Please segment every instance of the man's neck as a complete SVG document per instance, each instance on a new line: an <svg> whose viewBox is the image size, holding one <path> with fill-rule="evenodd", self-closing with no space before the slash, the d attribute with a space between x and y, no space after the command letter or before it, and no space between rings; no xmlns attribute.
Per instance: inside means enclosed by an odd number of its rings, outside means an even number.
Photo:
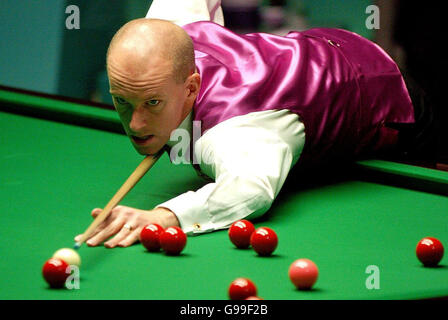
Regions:
<svg viewBox="0 0 448 320"><path fill-rule="evenodd" d="M192 135L192 129L193 113L193 109L191 109L191 111L186 115L184 119L179 126L174 130L185 130L189 135L190 138ZM180 141L174 141L168 140L168 142L166 143L170 148L172 147Z"/></svg>

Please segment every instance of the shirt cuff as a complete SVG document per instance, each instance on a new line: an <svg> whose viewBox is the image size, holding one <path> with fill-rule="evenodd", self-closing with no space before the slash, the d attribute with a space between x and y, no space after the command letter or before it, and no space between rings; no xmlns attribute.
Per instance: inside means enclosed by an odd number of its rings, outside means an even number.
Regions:
<svg viewBox="0 0 448 320"><path fill-rule="evenodd" d="M273 202L272 194L265 187L265 183L256 179L253 180L230 179L225 183L210 183L195 192L191 191L187 192L156 206L156 208L167 208L175 214L179 222L181 229L188 235L193 235L205 233L227 228L235 221L248 218L252 219L261 215L267 211ZM233 196L224 200L222 194L229 194L234 192Z"/></svg>
<svg viewBox="0 0 448 320"><path fill-rule="evenodd" d="M179 222L181 229L188 235L192 235L198 233L204 233L213 231L216 229L211 221L211 216L208 210L207 200L216 187L216 183L210 183L195 192L193 191L189 191L156 206L156 208L161 207L171 210L176 216Z"/></svg>

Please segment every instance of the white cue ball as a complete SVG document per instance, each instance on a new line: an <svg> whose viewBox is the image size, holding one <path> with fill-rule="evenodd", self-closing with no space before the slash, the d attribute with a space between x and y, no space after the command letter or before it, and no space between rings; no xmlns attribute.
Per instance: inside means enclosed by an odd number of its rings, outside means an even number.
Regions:
<svg viewBox="0 0 448 320"><path fill-rule="evenodd" d="M81 263L81 259L78 253L74 250L70 248L63 248L58 250L53 254L53 258L58 258L65 261L67 264L71 265L75 265L79 267L80 267Z"/></svg>

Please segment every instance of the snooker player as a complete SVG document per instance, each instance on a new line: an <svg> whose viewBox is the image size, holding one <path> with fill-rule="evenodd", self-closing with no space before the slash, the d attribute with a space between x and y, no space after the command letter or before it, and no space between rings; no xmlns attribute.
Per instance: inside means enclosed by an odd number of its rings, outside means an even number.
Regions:
<svg viewBox="0 0 448 320"><path fill-rule="evenodd" d="M413 105L410 92L395 62L378 45L351 32L338 29L312 29L301 32L291 32L285 37L260 33L239 35L225 29L220 0L154 0L145 18L130 21L115 34L108 49L107 66L111 95L127 135L138 152L143 155L154 154L163 148L174 148L177 142L169 139L174 130L184 129L192 136L193 122L200 124L202 136L194 142L192 151L200 163L194 168L210 182L198 190L186 192L149 210L117 206L86 242L90 247L103 243L108 248L129 246L136 242L143 227L150 223L158 223L163 227L180 226L186 234L191 235L227 228L236 220L257 218L268 210L294 165L309 168L328 161L351 161L360 157L397 148L404 136L397 128L411 126L420 115ZM102 209L94 209L91 216L96 217Z"/></svg>

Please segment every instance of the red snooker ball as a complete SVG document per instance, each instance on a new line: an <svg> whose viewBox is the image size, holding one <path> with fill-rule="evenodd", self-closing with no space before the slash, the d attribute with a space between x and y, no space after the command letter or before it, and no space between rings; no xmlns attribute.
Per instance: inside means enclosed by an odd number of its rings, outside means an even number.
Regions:
<svg viewBox="0 0 448 320"><path fill-rule="evenodd" d="M154 223L152 223L147 225L141 230L140 234L139 239L143 246L149 251L153 252L158 251L161 249L160 240L160 234L164 231L163 227L158 224Z"/></svg>
<svg viewBox="0 0 448 320"><path fill-rule="evenodd" d="M317 280L318 276L318 269L315 263L308 259L298 259L290 265L288 274L291 281L297 289L304 290L310 290Z"/></svg>
<svg viewBox="0 0 448 320"><path fill-rule="evenodd" d="M254 250L261 256L268 256L272 254L276 248L278 243L278 238L276 233L271 229L267 227L260 227L253 232L250 239L250 243Z"/></svg>
<svg viewBox="0 0 448 320"><path fill-rule="evenodd" d="M228 233L229 237L231 241L236 247L241 249L248 248L250 244L250 238L255 229L254 225L250 222L246 220L240 220L233 223L230 227Z"/></svg>
<svg viewBox="0 0 448 320"><path fill-rule="evenodd" d="M162 232L160 236L160 243L161 247L167 254L172 255L177 255L181 253L185 246L187 241L186 235L181 228L175 226L169 227Z"/></svg>
<svg viewBox="0 0 448 320"><path fill-rule="evenodd" d="M66 269L69 267L68 263L63 260L55 258L50 258L52 259L47 260L44 265L42 270L43 276L46 281L50 286L52 288L63 288L65 284L66 280L70 274L70 271Z"/></svg>
<svg viewBox="0 0 448 320"><path fill-rule="evenodd" d="M249 297L252 297L257 295L257 290L255 285L250 279L244 278L238 278L234 280L233 280L230 285L228 289L228 294L230 299L233 300L244 300Z"/></svg>
<svg viewBox="0 0 448 320"><path fill-rule="evenodd" d="M444 249L442 243L438 239L431 237L426 237L421 240L417 243L416 251L417 257L422 264L427 267L435 267L439 263L442 258L444 253Z"/></svg>

